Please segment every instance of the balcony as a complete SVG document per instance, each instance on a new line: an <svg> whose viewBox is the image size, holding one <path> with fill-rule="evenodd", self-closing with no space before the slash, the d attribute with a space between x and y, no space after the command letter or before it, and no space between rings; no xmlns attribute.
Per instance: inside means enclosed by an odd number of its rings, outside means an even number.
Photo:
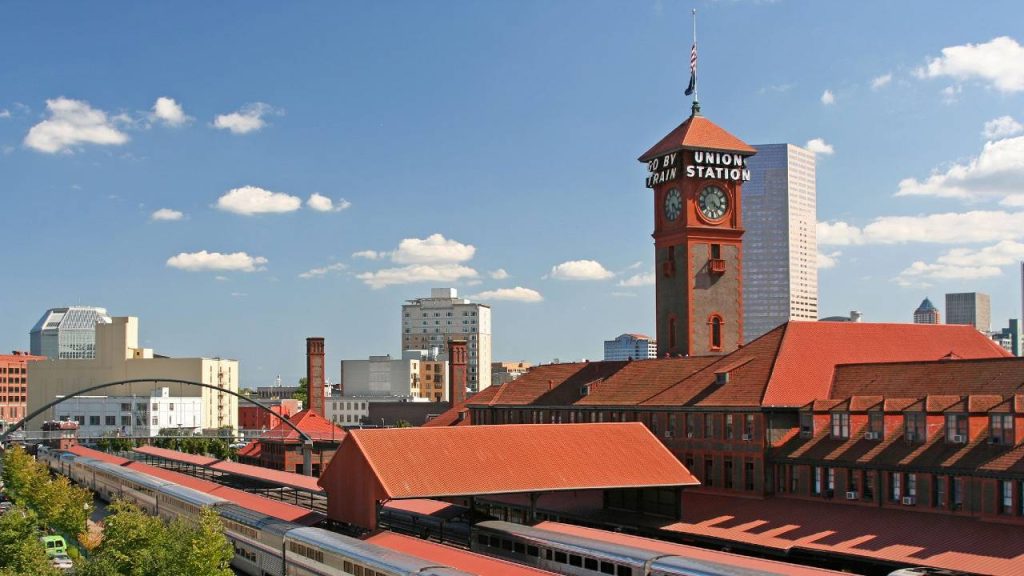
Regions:
<svg viewBox="0 0 1024 576"><path fill-rule="evenodd" d="M726 264L724 259L712 258L709 261L709 271L713 274L724 274L726 271Z"/></svg>

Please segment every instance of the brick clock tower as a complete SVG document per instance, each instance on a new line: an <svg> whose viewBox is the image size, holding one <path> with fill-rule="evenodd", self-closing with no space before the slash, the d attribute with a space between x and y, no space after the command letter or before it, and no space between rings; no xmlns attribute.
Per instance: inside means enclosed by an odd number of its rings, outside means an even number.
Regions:
<svg viewBox="0 0 1024 576"><path fill-rule="evenodd" d="M654 191L654 221L657 346L659 356L722 354L733 351L743 343L742 247L742 182L750 178L744 160L757 151L701 115L699 106L695 101L691 116L638 159L649 167L646 186Z"/></svg>

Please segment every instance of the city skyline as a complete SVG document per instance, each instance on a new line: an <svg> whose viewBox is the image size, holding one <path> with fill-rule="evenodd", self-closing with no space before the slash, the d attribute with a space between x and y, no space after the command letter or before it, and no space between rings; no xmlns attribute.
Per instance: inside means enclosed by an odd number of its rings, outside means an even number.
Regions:
<svg viewBox="0 0 1024 576"><path fill-rule="evenodd" d="M70 7L57 16L35 6L13 6L0 26L0 45L13 55L24 46L51 45L0 73L0 186L20 214L0 234L7 246L18 246L20 273L0 303L2 349L27 350L30 329L45 309L86 303L139 318L142 345L172 356L217 355L240 359L245 386L267 385L279 373L292 382L302 374L304 337L325 336L330 361L395 352L398 304L448 285L494 310L494 360L598 359L604 337L625 332L654 333L651 197L635 157L688 114L686 61L689 49L689 7L700 10L701 97L705 116L747 142L792 142L818 153L819 316L861 310L867 321L909 322L906 312L929 294L974 291L991 294L994 327L1021 313L1014 267L1024 254L1017 195L1024 176L1010 161L1024 153L1021 121L1024 49L1011 24L1023 10L1009 1L963 15L953 5L875 3L836 19L837 8L799 3L701 3L632 7L576 3L528 8L487 5L341 7L324 5L232 13L228 7L163 11L129 5L119 12ZM865 46L866 28L878 39Z"/></svg>

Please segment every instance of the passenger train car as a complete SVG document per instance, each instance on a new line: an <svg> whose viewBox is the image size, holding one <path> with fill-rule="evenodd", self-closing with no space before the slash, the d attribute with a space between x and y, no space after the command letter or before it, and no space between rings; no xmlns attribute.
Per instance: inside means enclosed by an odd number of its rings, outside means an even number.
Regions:
<svg viewBox="0 0 1024 576"><path fill-rule="evenodd" d="M232 543L236 553L231 565L242 573L257 576L472 576L472 574L322 529L302 526L239 505L222 498L157 478L144 473L108 462L65 452L40 449L39 456L52 470L69 476L77 483L92 490L105 500L125 499L153 514L168 519L176 518L195 519L203 507L213 508L223 520L226 535Z"/></svg>

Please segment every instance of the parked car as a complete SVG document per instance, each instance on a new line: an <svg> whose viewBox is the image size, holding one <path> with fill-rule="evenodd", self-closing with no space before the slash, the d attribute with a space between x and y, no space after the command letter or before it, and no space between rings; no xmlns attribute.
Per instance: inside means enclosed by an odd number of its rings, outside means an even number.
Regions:
<svg viewBox="0 0 1024 576"><path fill-rule="evenodd" d="M59 570L66 571L72 570L74 567L72 559L66 554L57 554L50 559L53 567Z"/></svg>

